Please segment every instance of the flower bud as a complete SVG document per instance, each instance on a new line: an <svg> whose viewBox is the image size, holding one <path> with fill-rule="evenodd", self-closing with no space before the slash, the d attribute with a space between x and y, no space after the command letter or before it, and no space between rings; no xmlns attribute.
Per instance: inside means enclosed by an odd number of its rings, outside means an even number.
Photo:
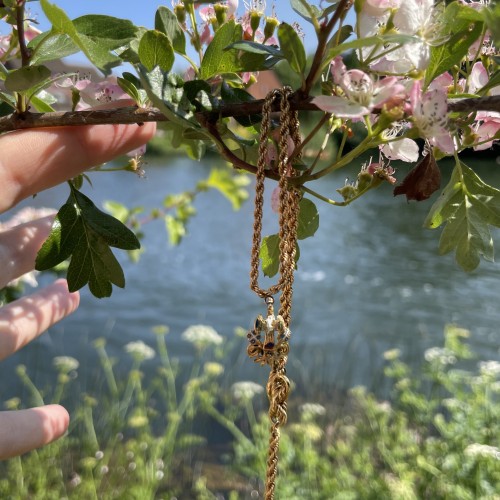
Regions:
<svg viewBox="0 0 500 500"><path fill-rule="evenodd" d="M350 184L347 184L341 188L337 189L337 192L343 197L345 201L349 201L357 195L357 190L354 186Z"/></svg>
<svg viewBox="0 0 500 500"><path fill-rule="evenodd" d="M275 17L266 17L265 21L264 34L264 39L267 40L272 37L279 22Z"/></svg>
<svg viewBox="0 0 500 500"><path fill-rule="evenodd" d="M174 7L174 12L177 18L178 22L182 25L186 22L186 10L184 4L176 4Z"/></svg>
<svg viewBox="0 0 500 500"><path fill-rule="evenodd" d="M227 18L228 6L224 4L219 3L215 3L217 4L214 4L214 10L217 22L219 26L220 26L225 23Z"/></svg>
<svg viewBox="0 0 500 500"><path fill-rule="evenodd" d="M366 170L361 170L357 177L357 185L356 185L358 192L362 192L369 188L369 187L372 183L373 179L373 175Z"/></svg>
<svg viewBox="0 0 500 500"><path fill-rule="evenodd" d="M255 33L259 27L262 15L261 13L254 10L253 9L250 13L250 26L253 33Z"/></svg>

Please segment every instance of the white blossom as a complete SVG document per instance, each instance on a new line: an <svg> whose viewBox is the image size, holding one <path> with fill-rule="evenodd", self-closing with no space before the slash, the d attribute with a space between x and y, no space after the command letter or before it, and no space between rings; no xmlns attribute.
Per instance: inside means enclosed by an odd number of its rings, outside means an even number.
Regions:
<svg viewBox="0 0 500 500"><path fill-rule="evenodd" d="M133 341L126 344L124 348L126 352L137 358L141 360L146 360L154 358L156 352L149 346L142 341Z"/></svg>
<svg viewBox="0 0 500 500"><path fill-rule="evenodd" d="M260 385L251 381L243 381L234 383L231 387L231 392L236 399L251 400L255 396L264 392L264 388Z"/></svg>
<svg viewBox="0 0 500 500"><path fill-rule="evenodd" d="M498 447L476 443L475 443L466 447L464 451L465 455L475 458L479 457L487 458L490 457L500 461L500 450Z"/></svg>
<svg viewBox="0 0 500 500"><path fill-rule="evenodd" d="M192 325L185 330L182 334L182 338L187 341L196 345L200 345L204 346L209 345L220 345L223 341L223 337L218 334L215 329L210 326L204 325Z"/></svg>

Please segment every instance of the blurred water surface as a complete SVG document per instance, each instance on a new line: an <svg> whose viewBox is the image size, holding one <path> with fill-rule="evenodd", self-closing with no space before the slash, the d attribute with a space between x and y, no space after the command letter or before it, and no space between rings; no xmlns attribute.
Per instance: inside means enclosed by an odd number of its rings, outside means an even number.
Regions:
<svg viewBox="0 0 500 500"><path fill-rule="evenodd" d="M394 198L387 184L346 208L333 207L317 201L321 225L315 237L301 242L301 254L295 286L289 375L297 382L299 390L317 394L332 386L344 388L361 383L376 391L381 382L382 353L390 348L399 347L407 361L419 366L425 349L442 343L444 325L451 321L471 330L471 342L482 358L499 359L500 311L499 307L500 265L483 261L477 271L467 275L459 269L452 254L439 258L437 250L440 231L423 230L422 223L433 201L407 203L404 197ZM155 342L151 327L161 324L169 325L168 345L172 354L186 365L192 360L193 350L180 336L190 324L210 324L222 335L229 337L236 326L249 327L257 314L264 313L264 307L249 289L248 280L253 208L249 200L239 212L233 212L228 201L216 192L202 193L196 200L197 215L189 225L189 234L179 247L170 248L162 221L153 222L145 226L145 252L136 265L120 254L127 281L126 290L115 288L111 299L97 300L84 290L80 309L33 344L0 366L0 378L13 381L12 367L24 362L35 380L50 380L52 357L59 355L73 355L81 361L80 377L85 377L97 363L92 339L106 337L109 352L116 357L124 357L123 344L140 339L151 345ZM91 175L94 187L86 186L85 191L98 205L109 199L150 209L161 205L165 195L193 188L197 181L207 175L214 159L201 164L182 159L149 160L145 180L126 173ZM262 381L267 374L245 357L246 343L242 339L241 352L231 363L233 379L250 378ZM59 207L65 200L68 190L64 186L38 195L30 204ZM343 175L325 180L316 188L324 195L334 197L336 189L345 183ZM499 167L491 161L482 164L478 173L496 185L500 185ZM268 210L264 231L268 234L275 232L276 216ZM0 401L14 394L17 386L1 383ZM497 231L494 235L499 255L500 241ZM408 167L402 167L398 173L401 179ZM268 196L273 187L271 182L267 188Z"/></svg>

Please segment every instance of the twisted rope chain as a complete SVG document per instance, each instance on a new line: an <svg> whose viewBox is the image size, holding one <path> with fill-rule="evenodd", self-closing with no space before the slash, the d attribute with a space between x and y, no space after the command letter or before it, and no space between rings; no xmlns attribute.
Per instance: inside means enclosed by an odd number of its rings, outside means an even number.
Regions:
<svg viewBox="0 0 500 500"><path fill-rule="evenodd" d="M292 92L290 87L272 90L267 96L263 108L256 182L253 241L251 256L250 287L256 294L265 299L267 306L267 319L260 316L256 320L254 329L248 334L249 344L247 352L257 363L269 365L271 369L267 385L267 392L270 404L269 413L271 424L267 464L265 496L266 500L273 500L274 496L278 466L278 456L280 436L280 426L285 424L287 419L287 400L290 387L290 382L286 375L286 366L289 349L290 330L289 329L294 276L299 205L301 194L299 190L288 183L288 179L294 176L295 172L288 161L289 138L296 148L300 143L298 113L290 109L289 98ZM271 124L271 111L274 101L280 99L279 155L278 160L279 184L279 281L267 289L261 289L258 282L259 274L259 255L261 243L265 172L268 148L268 141ZM273 307L273 296L281 291L279 315L275 318ZM265 338L262 342L262 332Z"/></svg>

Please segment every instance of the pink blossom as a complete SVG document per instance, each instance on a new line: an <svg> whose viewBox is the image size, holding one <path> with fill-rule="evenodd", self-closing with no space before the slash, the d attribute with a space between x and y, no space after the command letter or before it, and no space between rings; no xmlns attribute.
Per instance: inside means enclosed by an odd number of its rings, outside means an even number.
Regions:
<svg viewBox="0 0 500 500"><path fill-rule="evenodd" d="M27 24L27 25L24 32L25 40L28 42L35 38L37 36L43 32L41 31L32 25L31 24Z"/></svg>
<svg viewBox="0 0 500 500"><path fill-rule="evenodd" d="M398 9L402 1L403 0L366 0L363 6L363 13L373 17L378 17L384 14L389 9Z"/></svg>
<svg viewBox="0 0 500 500"><path fill-rule="evenodd" d="M130 96L123 91L116 83L116 79L113 78L102 82L96 83L91 82L91 80L86 78L80 79L67 78L61 82L56 84L58 87L71 89L78 92L81 97L76 109L81 110L101 104L124 99L130 99Z"/></svg>
<svg viewBox="0 0 500 500"><path fill-rule="evenodd" d="M332 62L331 69L334 83L338 85L343 92L344 96L318 96L311 101L321 109L337 116L347 118L358 118L369 114L372 110L380 107L390 100L405 99L405 89L396 77L387 77L377 81L373 80L371 76L360 70L347 70L339 55Z"/></svg>
<svg viewBox="0 0 500 500"><path fill-rule="evenodd" d="M210 23L212 19L216 19L215 11L213 5L209 5L207 6L199 9L199 14L202 20L206 23Z"/></svg>
<svg viewBox="0 0 500 500"><path fill-rule="evenodd" d="M500 131L500 113L496 112L478 112L476 116L477 126L474 133L477 135L477 142L483 143L473 147L475 150L484 150L492 147L495 135Z"/></svg>
<svg viewBox="0 0 500 500"><path fill-rule="evenodd" d="M418 160L419 150L418 146L416 142L408 138L402 138L387 143L380 147L381 151L384 155L386 157L391 160L399 160L407 162L415 162Z"/></svg>
<svg viewBox="0 0 500 500"><path fill-rule="evenodd" d="M454 80L451 74L446 72L440 75L433 80L429 85L428 90L440 89L443 90L448 91L448 89L454 85Z"/></svg>
<svg viewBox="0 0 500 500"><path fill-rule="evenodd" d="M415 81L410 92L410 106L414 124L419 130L423 138L427 139L429 143L441 149L444 153L451 154L454 152L454 146L452 138L447 127L448 123L447 112L447 93L439 88L422 93L422 81Z"/></svg>
<svg viewBox="0 0 500 500"><path fill-rule="evenodd" d="M476 62L472 68L468 81L469 85L467 90L472 93L477 93L481 89L488 83L490 78L488 73L482 62ZM493 95L500 95L500 85L498 85L493 88L489 90L488 94Z"/></svg>
<svg viewBox="0 0 500 500"><path fill-rule="evenodd" d="M230 17L234 17L235 14L238 7L239 0L229 0L227 1L228 9L228 14Z"/></svg>
<svg viewBox="0 0 500 500"><path fill-rule="evenodd" d="M212 41L213 37L213 35L211 31L209 23L205 23L202 27L202 30L200 36L200 43L203 45L207 45Z"/></svg>
<svg viewBox="0 0 500 500"><path fill-rule="evenodd" d="M0 58L4 56L8 50L10 45L10 43L11 35L1 35L0 38Z"/></svg>

